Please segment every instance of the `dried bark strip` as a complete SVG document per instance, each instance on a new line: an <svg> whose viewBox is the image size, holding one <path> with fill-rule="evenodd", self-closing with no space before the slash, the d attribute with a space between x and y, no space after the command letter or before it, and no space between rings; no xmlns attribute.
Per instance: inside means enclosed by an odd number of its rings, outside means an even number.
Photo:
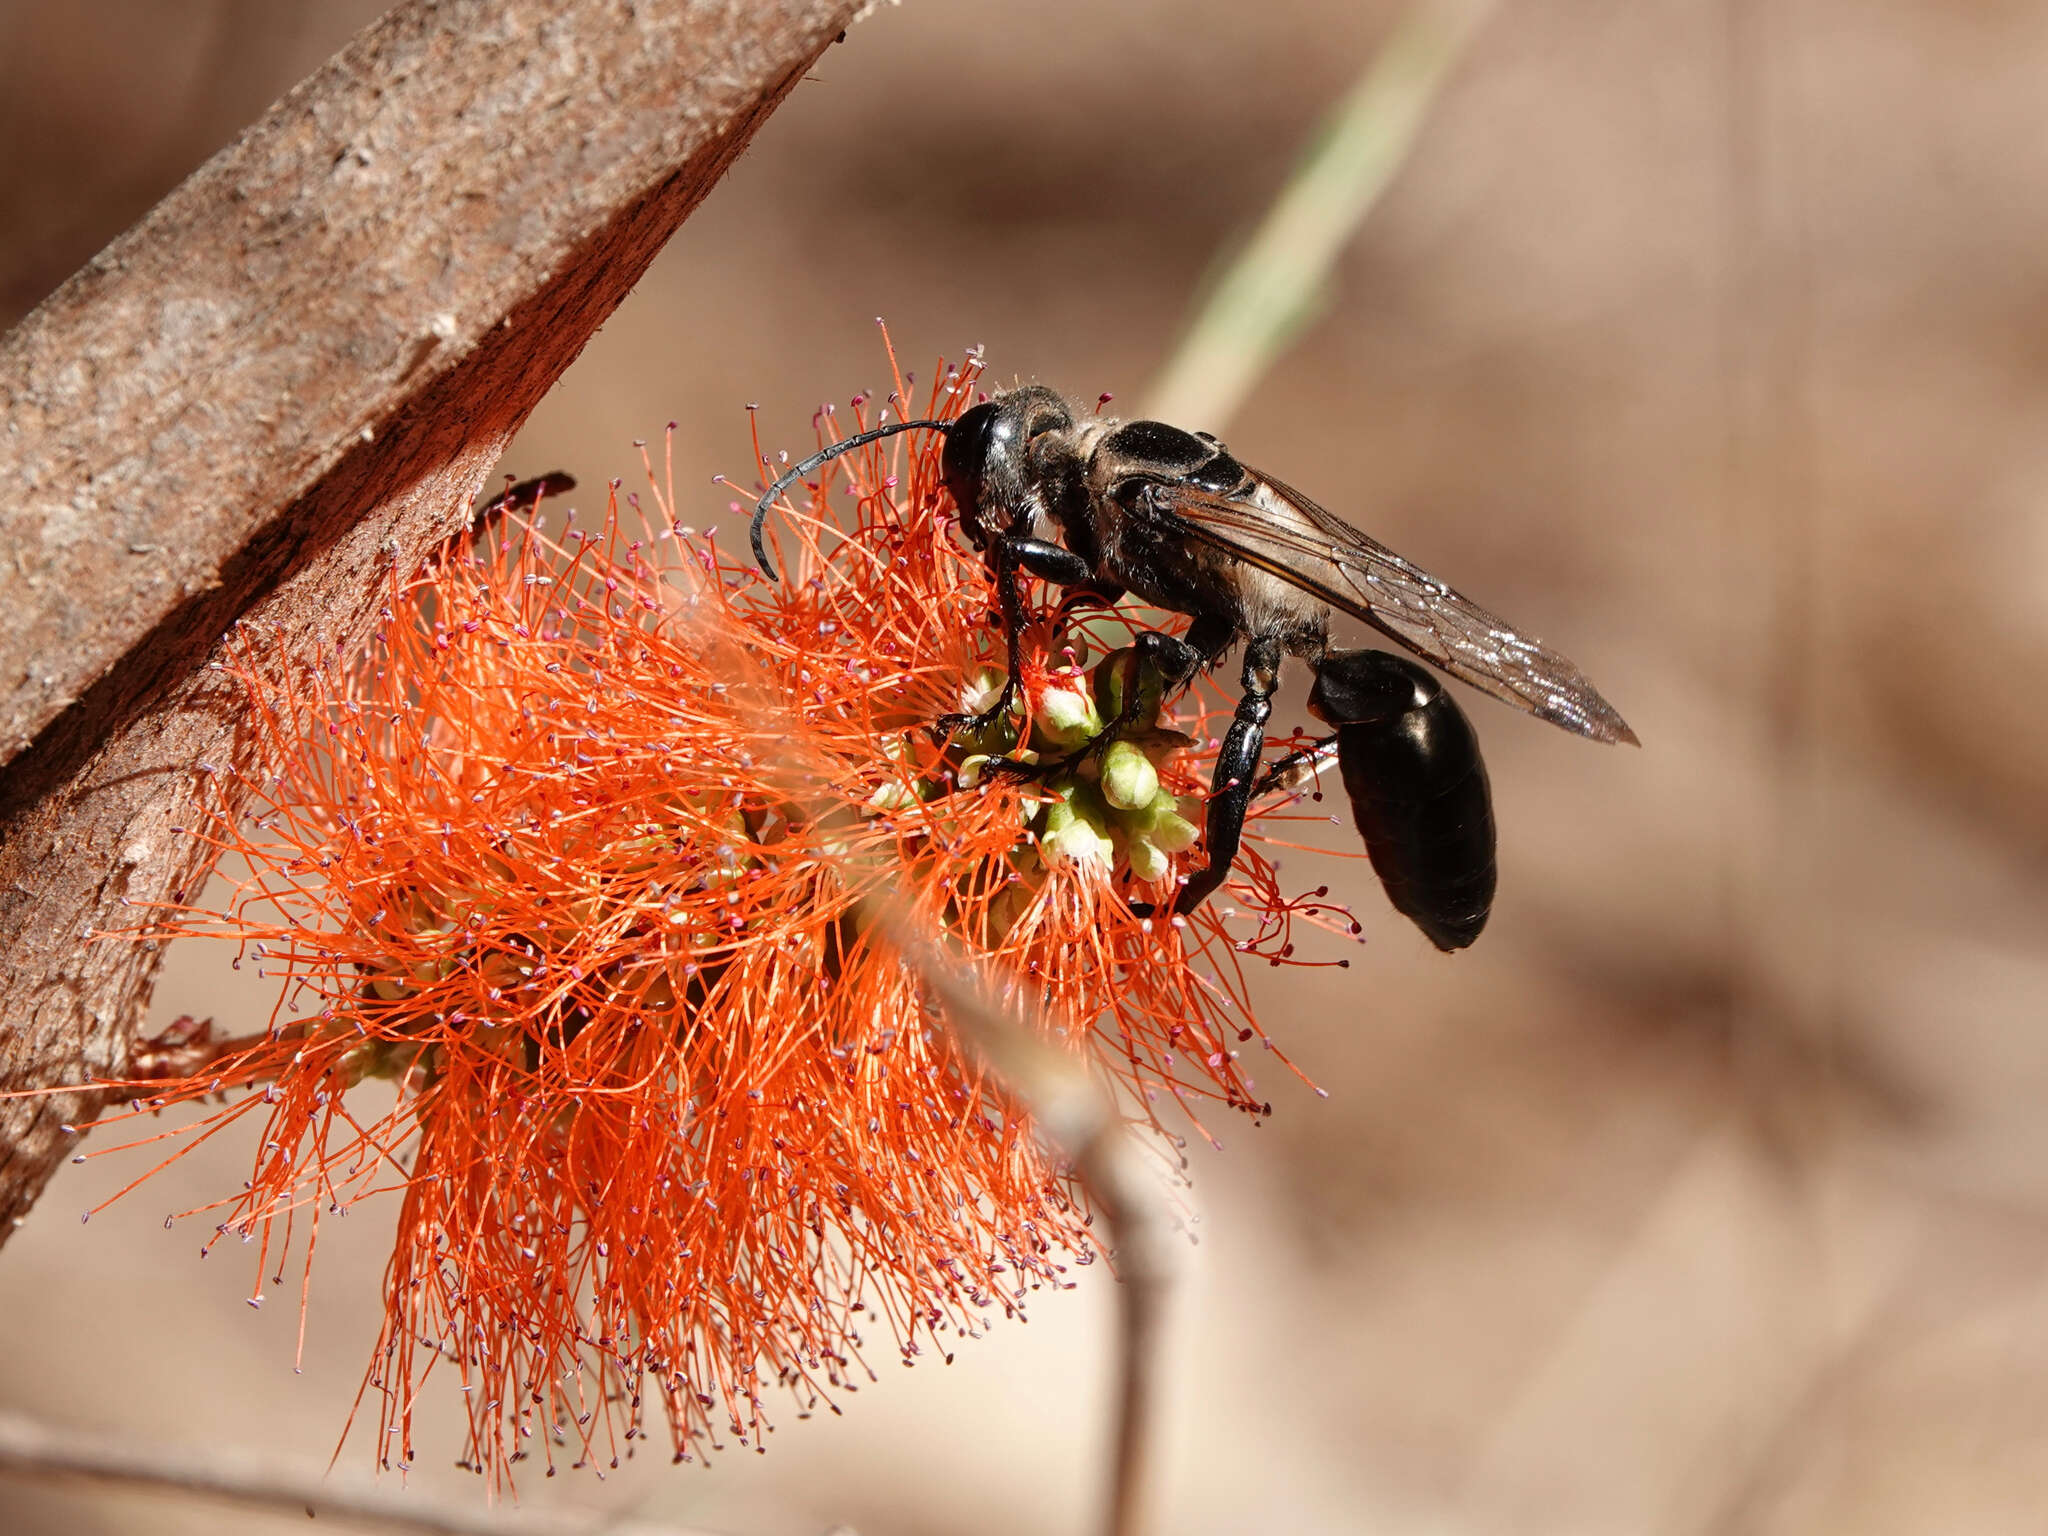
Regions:
<svg viewBox="0 0 2048 1536"><path fill-rule="evenodd" d="M204 852L171 829L194 821L205 769L236 760L236 701L201 666L236 618L277 626L293 642L350 646L365 634L387 562L409 564L459 522L502 446L772 109L849 20L855 0L582 0L412 0L368 29L0 341L0 521L18 609L0 640L0 810L0 1089L118 1074L157 963L141 944L83 941L85 931L133 925L126 902L165 899L203 877ZM97 1112L95 1094L0 1103L0 1243L19 1221L70 1144L59 1127Z"/></svg>

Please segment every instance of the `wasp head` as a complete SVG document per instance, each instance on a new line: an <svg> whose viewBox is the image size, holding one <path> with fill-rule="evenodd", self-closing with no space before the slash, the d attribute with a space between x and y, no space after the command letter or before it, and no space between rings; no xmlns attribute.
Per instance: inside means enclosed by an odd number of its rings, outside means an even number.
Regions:
<svg viewBox="0 0 2048 1536"><path fill-rule="evenodd" d="M963 531L978 550L985 547L992 536L1029 534L1043 510L1042 473L1032 454L1032 443L1050 433L1062 433L1074 425L1073 413L1059 393L1040 385L1026 385L972 408L951 424L942 457L942 476L958 510Z"/></svg>

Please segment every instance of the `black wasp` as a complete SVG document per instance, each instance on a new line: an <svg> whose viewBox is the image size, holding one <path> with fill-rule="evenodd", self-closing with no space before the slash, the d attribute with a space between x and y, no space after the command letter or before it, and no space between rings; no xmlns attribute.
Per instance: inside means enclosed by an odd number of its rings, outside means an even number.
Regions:
<svg viewBox="0 0 2048 1536"><path fill-rule="evenodd" d="M1257 794L1295 781L1334 746L1356 824L1390 900L1444 951L1469 946L1485 925L1495 887L1495 840L1489 785L1476 737L1465 714L1431 672L1383 650L1331 650L1327 630L1332 609L1360 619L1443 672L1550 722L1598 741L1636 743L1635 734L1569 659L1510 626L1278 479L1240 464L1215 437L1148 420L1082 419L1055 390L1027 384L973 407L953 421L903 421L847 437L797 465L756 504L751 531L756 562L774 578L763 536L767 507L790 484L842 453L897 432L926 427L945 433L941 470L967 536L993 567L1007 644L1009 677L1000 700L975 722L959 716L940 725L985 724L1007 711L1019 678L1020 572L1112 602L1126 593L1193 619L1183 638L1145 631L1136 643L1175 689L1243 641L1241 697L1215 765L1205 827L1206 867L1184 880L1173 910L1191 911L1224 881L1237 852L1248 807ZM1334 729L1332 738L1258 775L1281 656L1300 656L1316 674L1309 709ZM1105 743L1130 722L1113 720L1100 738Z"/></svg>

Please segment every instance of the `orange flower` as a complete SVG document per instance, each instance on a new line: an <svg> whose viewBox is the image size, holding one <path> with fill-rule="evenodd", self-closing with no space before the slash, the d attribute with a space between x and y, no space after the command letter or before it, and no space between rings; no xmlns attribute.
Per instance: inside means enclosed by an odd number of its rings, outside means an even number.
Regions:
<svg viewBox="0 0 2048 1536"><path fill-rule="evenodd" d="M1206 761L1165 715L1087 775L1024 783L985 771L991 753L1056 753L1098 727L1112 689L1142 685L1113 619L1031 630L1025 709L980 740L933 740L934 717L977 704L1001 665L984 571L950 536L935 433L837 460L787 531L780 586L678 519L672 484L647 512L615 488L601 524L508 514L456 541L392 593L367 651L291 668L262 633L240 632L229 667L246 687L257 762L207 836L248 865L225 912L165 912L153 933L227 933L287 982L269 1031L149 1090L148 1107L240 1090L197 1134L253 1113L266 1123L249 1186L216 1207L219 1233L259 1237L274 1284L301 1224L308 1267L320 1220L383 1188L403 1192L384 1332L365 1384L379 1390L386 1461L410 1462L413 1409L429 1377L458 1378L476 1470L504 1484L519 1460L617 1463L659 1402L677 1459L724 1433L758 1444L770 1382L827 1403L884 1337L908 1359L1011 1311L1097 1254L1084 1202L1002 1089L962 1054L911 975L862 922L867 900L942 931L994 975L1025 984L1147 1119L1169 1098L1199 1126L1208 1110L1264 1111L1239 1048L1264 1045L1241 985L1246 960L1288 958L1295 918L1349 925L1315 900L1285 900L1252 832L1230 908L1156 921L1131 910L1169 893L1194 841ZM949 419L972 402L979 364L942 371L924 414ZM851 504L833 516L823 487L844 472Z"/></svg>

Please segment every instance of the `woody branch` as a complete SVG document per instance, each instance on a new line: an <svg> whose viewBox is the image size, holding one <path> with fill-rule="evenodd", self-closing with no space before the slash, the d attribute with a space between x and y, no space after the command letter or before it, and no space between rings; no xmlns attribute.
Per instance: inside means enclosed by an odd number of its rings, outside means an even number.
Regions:
<svg viewBox="0 0 2048 1536"><path fill-rule="evenodd" d="M187 835L208 770L238 760L237 711L205 667L221 635L240 619L277 628L295 645L355 646L367 631L383 562L409 564L456 526L508 439L782 98L850 20L856 0L658 0L629 7L592 0L411 0L382 17L0 340L0 531L11 563L13 611L0 632L0 1090L119 1077L159 959L149 944L90 942L93 931L133 926L132 904L173 898L205 877L205 851ZM83 1092L0 1102L0 1243L18 1225L102 1098Z"/></svg>

